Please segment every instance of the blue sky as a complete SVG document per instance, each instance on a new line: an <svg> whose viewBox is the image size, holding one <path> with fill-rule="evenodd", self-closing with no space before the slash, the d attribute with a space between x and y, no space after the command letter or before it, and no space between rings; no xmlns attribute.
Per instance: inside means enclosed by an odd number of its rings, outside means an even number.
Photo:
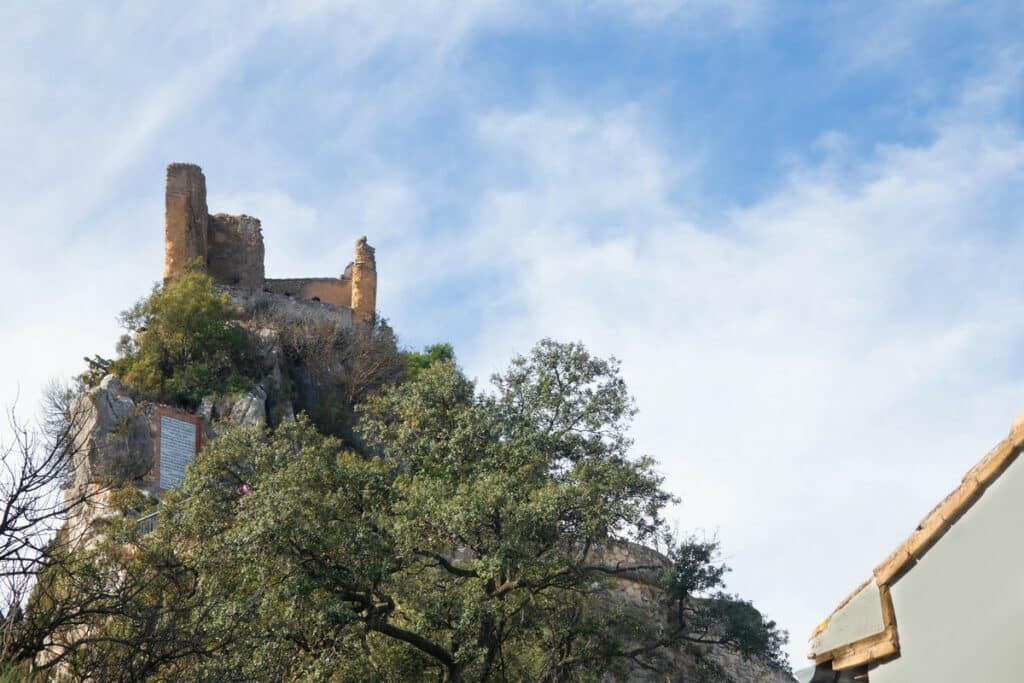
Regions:
<svg viewBox="0 0 1024 683"><path fill-rule="evenodd" d="M118 312L144 293L162 272L162 169L171 160L203 165L214 211L245 212L263 219L270 276L338 275L351 258L353 240L364 233L378 249L381 308L409 347L449 339L469 373L483 379L542 336L582 340L600 353L619 356L639 402L637 449L656 455L681 505L672 511L680 530L718 534L733 569L731 585L791 631L793 661L800 661L807 634L1004 433L1024 404L1024 283L1018 274L1024 253L1021 5L1013 2L774 2L770 0L603 0L532 3L468 2L240 3L10 4L0 9L0 283L0 400L31 410L44 380L75 373L84 354L112 352Z"/></svg>

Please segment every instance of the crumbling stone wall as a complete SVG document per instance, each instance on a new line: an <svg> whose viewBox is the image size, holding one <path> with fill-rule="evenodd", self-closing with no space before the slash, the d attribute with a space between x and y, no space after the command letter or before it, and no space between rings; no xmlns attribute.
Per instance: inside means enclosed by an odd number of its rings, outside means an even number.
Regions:
<svg viewBox="0 0 1024 683"><path fill-rule="evenodd" d="M377 275L374 250L362 236L356 243L354 260L338 278L266 279L264 267L265 252L261 224L258 219L247 215L208 214L205 176L198 165L174 162L167 167L165 222L165 264L164 281L168 282L191 266L197 266L212 276L216 283L253 291L263 291L352 309L354 318L362 323L372 321L375 315Z"/></svg>
<svg viewBox="0 0 1024 683"><path fill-rule="evenodd" d="M236 216L219 213L209 217L207 264L207 271L216 282L235 285L251 289L259 289L264 281L264 246L260 220L247 215Z"/></svg>
<svg viewBox="0 0 1024 683"><path fill-rule="evenodd" d="M342 278L269 279L265 280L263 287L265 291L311 301L318 301L331 304L350 307L353 299L351 278L343 276Z"/></svg>

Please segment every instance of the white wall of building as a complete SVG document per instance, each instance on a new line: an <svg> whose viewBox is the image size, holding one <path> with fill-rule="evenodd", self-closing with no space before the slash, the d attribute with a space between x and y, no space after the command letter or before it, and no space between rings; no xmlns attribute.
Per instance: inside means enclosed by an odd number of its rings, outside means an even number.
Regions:
<svg viewBox="0 0 1024 683"><path fill-rule="evenodd" d="M870 683L976 683L1024 681L1024 462L1019 460L1010 466L908 574L892 585L891 591L898 627L901 657L870 672Z"/></svg>

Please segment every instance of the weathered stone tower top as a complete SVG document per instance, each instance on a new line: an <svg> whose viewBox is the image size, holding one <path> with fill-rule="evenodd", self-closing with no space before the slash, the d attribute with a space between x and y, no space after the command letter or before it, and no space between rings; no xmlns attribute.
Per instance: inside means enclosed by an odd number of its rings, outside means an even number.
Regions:
<svg viewBox="0 0 1024 683"><path fill-rule="evenodd" d="M202 259L205 266L205 256L207 252L208 215L205 178L199 166L191 164L173 163L167 166L165 201L165 260L164 281L167 282L197 259Z"/></svg>
<svg viewBox="0 0 1024 683"><path fill-rule="evenodd" d="M351 306L355 313L357 319L372 319L375 313L377 279L376 274L375 251L367 242L367 238L363 236L356 241L354 262L351 267L351 281L352 285Z"/></svg>
<svg viewBox="0 0 1024 683"><path fill-rule="evenodd" d="M199 268L208 273L219 284L253 291L257 290L350 308L356 321L368 322L374 319L376 300L376 274L375 251L367 242L366 237L360 237L355 246L355 257L340 277L289 279L266 279L264 269L264 247L260 220L247 215L208 214L205 177L199 165L184 163L172 163L167 166L165 213L165 258L164 281L168 282L188 268Z"/></svg>

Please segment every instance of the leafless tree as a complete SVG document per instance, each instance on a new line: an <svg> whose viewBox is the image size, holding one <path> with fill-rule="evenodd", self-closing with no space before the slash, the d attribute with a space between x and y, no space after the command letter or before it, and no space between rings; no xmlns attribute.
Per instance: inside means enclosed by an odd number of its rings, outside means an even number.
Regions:
<svg viewBox="0 0 1024 683"><path fill-rule="evenodd" d="M0 443L0 602L4 617L0 625L0 661L8 662L27 657L42 637L32 632L24 618L26 603L39 575L66 557L68 549L78 541L66 526L69 516L98 491L65 489L62 485L66 482L80 450L86 446L83 437L85 414L74 401L75 392L72 388L54 383L47 388L40 420L34 423L19 418L14 407L7 412L8 428Z"/></svg>
<svg viewBox="0 0 1024 683"><path fill-rule="evenodd" d="M0 448L0 671L11 664L35 672L57 669L70 680L141 681L160 668L191 657L208 657L232 637L232 627L212 628L203 616L210 607L198 602L194 572L178 560L166 539L140 538L131 518L113 516L100 534L89 524L79 523L81 511L104 501L111 482L72 480L90 450L89 410L76 399L85 388L54 384L47 388L40 418L33 424L20 419L15 410L8 411L8 434Z"/></svg>

